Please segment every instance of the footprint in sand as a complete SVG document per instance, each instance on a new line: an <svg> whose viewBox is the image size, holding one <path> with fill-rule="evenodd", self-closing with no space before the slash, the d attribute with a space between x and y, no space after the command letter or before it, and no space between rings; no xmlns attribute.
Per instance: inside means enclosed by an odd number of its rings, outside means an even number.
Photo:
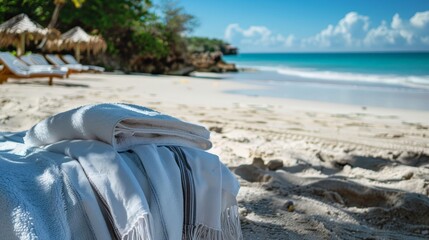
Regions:
<svg viewBox="0 0 429 240"><path fill-rule="evenodd" d="M311 193L317 196L321 197L330 202L334 202L350 208L353 212L353 208L362 209L368 209L364 212L358 211L354 213L358 218L363 219L368 223L375 226L382 227L386 229L391 228L402 227L400 229L411 228L417 225L424 226L429 226L429 199L423 195L415 193L406 192L399 190L382 188L370 187L349 181L330 179L324 179L308 185L307 186ZM397 221L390 221L395 218Z"/></svg>

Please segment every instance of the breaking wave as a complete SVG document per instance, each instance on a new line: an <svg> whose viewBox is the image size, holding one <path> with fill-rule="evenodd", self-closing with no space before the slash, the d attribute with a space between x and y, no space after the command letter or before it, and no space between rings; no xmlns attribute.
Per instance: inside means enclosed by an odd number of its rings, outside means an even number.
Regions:
<svg viewBox="0 0 429 240"><path fill-rule="evenodd" d="M276 72L283 75L298 77L308 79L323 80L338 81L359 82L381 84L399 85L403 86L429 89L429 75L423 76L417 76L409 75L405 76L401 75L377 74L354 73L348 72L341 72L311 69L283 67L255 66L250 66L252 68L263 71L269 71Z"/></svg>

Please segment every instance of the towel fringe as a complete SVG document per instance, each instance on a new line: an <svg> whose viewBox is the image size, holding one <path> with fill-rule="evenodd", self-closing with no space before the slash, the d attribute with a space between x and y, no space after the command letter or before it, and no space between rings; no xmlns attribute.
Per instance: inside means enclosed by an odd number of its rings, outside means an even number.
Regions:
<svg viewBox="0 0 429 240"><path fill-rule="evenodd" d="M152 239L149 222L149 214L144 214L143 216L139 217L130 230L129 230L123 235L122 240L152 240Z"/></svg>
<svg viewBox="0 0 429 240"><path fill-rule="evenodd" d="M182 239L185 240L195 240L199 239L212 240L239 240L243 239L238 211L238 206L235 205L228 208L223 211L221 215L221 230L215 229L202 224L185 226Z"/></svg>
<svg viewBox="0 0 429 240"><path fill-rule="evenodd" d="M233 205L222 212L221 217L222 239L229 240L243 239L241 227L239 214L237 205Z"/></svg>

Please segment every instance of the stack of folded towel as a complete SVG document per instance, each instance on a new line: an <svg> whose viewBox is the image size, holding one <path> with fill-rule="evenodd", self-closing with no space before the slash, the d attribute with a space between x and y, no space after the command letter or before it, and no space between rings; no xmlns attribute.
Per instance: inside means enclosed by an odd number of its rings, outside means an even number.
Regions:
<svg viewBox="0 0 429 240"><path fill-rule="evenodd" d="M204 151L210 148L209 132L204 128L140 106L125 104L99 104L80 107L45 119L24 133L0 133L0 213L0 232L5 233L7 237L31 239L35 238L50 239L68 238L123 239L242 239L236 199L239 187L238 182L229 170L219 161L218 157Z"/></svg>

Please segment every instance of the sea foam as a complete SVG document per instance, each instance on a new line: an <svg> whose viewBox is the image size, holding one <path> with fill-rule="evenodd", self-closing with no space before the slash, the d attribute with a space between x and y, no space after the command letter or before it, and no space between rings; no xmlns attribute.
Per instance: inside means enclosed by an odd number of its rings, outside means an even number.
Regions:
<svg viewBox="0 0 429 240"><path fill-rule="evenodd" d="M242 67L248 67L262 71L267 71L276 72L279 74L307 79L335 81L342 82L340 81L355 82L357 83L362 82L367 83L382 84L397 85L418 88L429 89L429 75L420 76L410 75L376 74L355 73L349 72L327 71L315 69L307 68L294 68L282 66L281 67L261 66L239 66Z"/></svg>

